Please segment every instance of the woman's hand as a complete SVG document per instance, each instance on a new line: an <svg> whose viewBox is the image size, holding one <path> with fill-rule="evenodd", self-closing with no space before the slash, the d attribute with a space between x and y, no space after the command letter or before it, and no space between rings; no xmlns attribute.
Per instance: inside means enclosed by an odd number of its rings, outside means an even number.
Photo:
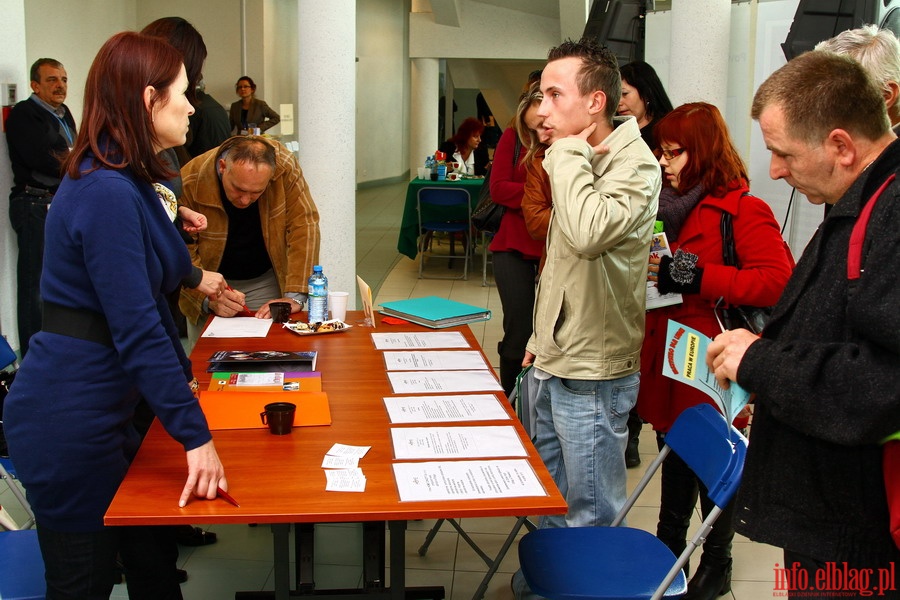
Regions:
<svg viewBox="0 0 900 600"><path fill-rule="evenodd" d="M200 232L206 230L208 224L206 216L184 206L178 206L178 214L182 220L182 227L184 231L190 234L195 234Z"/></svg>
<svg viewBox="0 0 900 600"><path fill-rule="evenodd" d="M220 487L226 491L228 486L224 473L224 469L219 459L212 440L197 448L186 452L188 471L188 477L179 501L179 507L185 507L191 495L199 498L215 499L217 493L217 488Z"/></svg>
<svg viewBox="0 0 900 600"><path fill-rule="evenodd" d="M196 289L207 296L211 301L217 299L227 288L227 283L224 277L220 273L203 270L202 275L201 282Z"/></svg>
<svg viewBox="0 0 900 600"><path fill-rule="evenodd" d="M208 305L210 311L219 316L226 317L232 317L240 315L249 311L245 304L245 296L242 292L226 287L225 291L219 294L215 301L211 300Z"/></svg>
<svg viewBox="0 0 900 600"><path fill-rule="evenodd" d="M648 281L655 283L658 281L658 276L660 265L660 257L656 255L651 255L649 259L648 274Z"/></svg>

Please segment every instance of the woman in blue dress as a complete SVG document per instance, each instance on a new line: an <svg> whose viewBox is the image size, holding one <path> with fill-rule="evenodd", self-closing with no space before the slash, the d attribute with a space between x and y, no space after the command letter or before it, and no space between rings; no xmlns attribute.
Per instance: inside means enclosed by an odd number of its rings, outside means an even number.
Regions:
<svg viewBox="0 0 900 600"><path fill-rule="evenodd" d="M112 588L116 552L122 555L130 598L182 598L174 569L178 551L160 527L104 527L103 516L138 448L140 438L132 423L137 399L144 396L169 434L185 448L188 477L180 497L171 501L185 507L191 496L214 499L218 487L227 490L227 481L204 416L193 393L191 367L178 338L165 298L191 270L190 257L170 219L171 208L157 193L151 183L174 176L158 156L161 151L184 143L192 107L185 96L188 81L179 51L162 40L129 31L112 37L100 50L87 76L82 126L75 144L64 164L65 176L49 211L46 226L47 243L40 291L44 304L44 328L36 336L3 408L10 452L34 509L46 571L47 598L108 598Z"/></svg>

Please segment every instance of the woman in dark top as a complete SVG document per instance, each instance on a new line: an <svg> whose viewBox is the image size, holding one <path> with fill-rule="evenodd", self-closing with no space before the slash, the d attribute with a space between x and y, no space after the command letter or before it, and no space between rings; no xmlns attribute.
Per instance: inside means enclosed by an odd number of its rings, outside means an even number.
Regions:
<svg viewBox="0 0 900 600"><path fill-rule="evenodd" d="M240 99L231 105L229 115L232 127L232 134L253 133L250 129L258 128L261 134L280 122L280 115L272 109L263 100L255 98L256 84L249 76L243 76L235 83L235 90Z"/></svg>
<svg viewBox="0 0 900 600"><path fill-rule="evenodd" d="M620 116L633 116L637 119L642 138L652 151L656 152L658 144L653 134L653 129L656 122L670 112L674 108L658 76L652 66L642 61L633 61L620 68L622 83L622 96L616 113Z"/></svg>
<svg viewBox="0 0 900 600"><path fill-rule="evenodd" d="M180 443L186 452L187 480L177 502L184 507L191 496L211 499L228 485L202 410L194 395L191 367L175 330L164 296L191 272L190 257L170 219L176 207L158 197L152 183L173 177L160 157L161 151L184 143L191 106L185 95L189 83L179 53L164 40L126 31L103 44L87 76L82 128L65 165L65 176L47 218L46 232L55 243L47 246L40 292L44 302L44 329L36 335L4 405L4 424L11 452L34 509L46 571L47 599L107 598L112 590L116 551L122 555L130 599L181 599L170 539L159 543L156 527L104 527L103 516L138 448L140 437L132 422L139 397L144 396L168 433Z"/></svg>

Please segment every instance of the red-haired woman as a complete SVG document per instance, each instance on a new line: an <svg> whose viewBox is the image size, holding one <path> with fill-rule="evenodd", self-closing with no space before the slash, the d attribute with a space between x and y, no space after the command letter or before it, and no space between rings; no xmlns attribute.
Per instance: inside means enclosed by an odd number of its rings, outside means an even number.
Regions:
<svg viewBox="0 0 900 600"><path fill-rule="evenodd" d="M464 120L453 137L444 142L438 149L447 155L447 162L459 162L461 172L471 175L484 175L487 168L487 157L486 153L478 151L481 141L481 136L484 131L484 126L478 119L470 117Z"/></svg>
<svg viewBox="0 0 900 600"><path fill-rule="evenodd" d="M672 423L685 408L710 401L706 394L661 375L667 321L671 318L713 337L721 331L713 311L718 299L737 305L771 306L779 299L793 266L771 209L764 201L749 194L747 170L731 140L725 123L717 107L704 103L690 103L675 109L657 123L654 132L662 153L660 160L668 186L661 192L659 214L676 255L650 267L650 280L656 280L661 293L678 292L684 295L682 304L648 311L641 360L641 382L637 406L641 417L652 424L661 445ZM678 555L685 548L687 528L699 492L704 518L713 507L696 477L678 457L670 453L663 465L658 537ZM715 598L730 590L732 561L731 544L735 532L731 526L731 505L720 517L705 543L700 564L690 581L686 598ZM724 265L720 224L724 212L732 215L735 247L741 268ZM747 426L745 418L735 426Z"/></svg>
<svg viewBox="0 0 900 600"><path fill-rule="evenodd" d="M158 38L126 31L110 38L99 51L86 80L84 113L80 133L65 164L65 175L45 224L48 237L41 287L45 325L34 339L4 406L4 424L11 452L34 509L46 572L47 598L107 598L112 590L116 551L122 555L130 598L181 598L175 567L177 551L169 528L103 526L103 516L135 453L140 439L132 421L137 400L143 395L167 431L185 449L188 477L178 502L183 507L191 496L215 498L218 485L227 490L227 482L204 416L193 393L191 367L175 330L165 297L191 270L190 257L171 221L176 206L154 190L153 183L173 176L158 154L184 142L192 107L185 95L189 84L179 51Z"/></svg>

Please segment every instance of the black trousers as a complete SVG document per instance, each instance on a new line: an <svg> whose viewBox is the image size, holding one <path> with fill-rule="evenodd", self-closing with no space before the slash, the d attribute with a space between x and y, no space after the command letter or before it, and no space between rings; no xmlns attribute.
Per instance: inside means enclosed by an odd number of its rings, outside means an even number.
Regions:
<svg viewBox="0 0 900 600"><path fill-rule="evenodd" d="M182 596L176 572L178 552L172 527L135 526L131 527L107 527L98 531L81 533L59 532L38 525L38 538L45 565L48 600L108 600L114 584L116 554L120 554L125 570L125 577L129 597L133 600L181 600Z"/></svg>
<svg viewBox="0 0 900 600"><path fill-rule="evenodd" d="M535 298L535 285L539 261L524 258L519 252L494 252L493 257L495 281L502 305L504 336L497 346L500 357L500 380L505 393L509 396L515 387L515 380L520 371L526 344L532 333L532 320Z"/></svg>
<svg viewBox="0 0 900 600"><path fill-rule="evenodd" d="M18 243L17 286L17 321L19 333L19 344L21 356L25 356L31 336L41 329L42 321L41 313L40 280L43 260L44 238L44 227L52 195L48 193L44 195L34 195L27 193L11 195L9 212L11 224L17 235Z"/></svg>

